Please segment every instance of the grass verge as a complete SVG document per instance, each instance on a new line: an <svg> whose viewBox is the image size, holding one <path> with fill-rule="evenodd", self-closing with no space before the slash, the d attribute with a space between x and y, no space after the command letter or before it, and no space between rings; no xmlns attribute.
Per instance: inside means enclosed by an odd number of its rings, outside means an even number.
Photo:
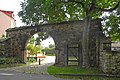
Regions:
<svg viewBox="0 0 120 80"><path fill-rule="evenodd" d="M80 80L120 80L120 78L113 78L109 77L95 76L69 76L63 75L65 76L57 75L58 74L99 74L97 75L102 74L103 74L103 72L97 69L93 68L82 68L78 66L60 66L62 67L56 66L49 66L47 71L49 71L47 72L51 75L57 76L56 77L69 79Z"/></svg>
<svg viewBox="0 0 120 80"><path fill-rule="evenodd" d="M49 66L48 69L48 73L53 75L56 74L100 74L103 72L101 71L96 69L90 68L82 68L78 66L66 66L62 67L56 66Z"/></svg>

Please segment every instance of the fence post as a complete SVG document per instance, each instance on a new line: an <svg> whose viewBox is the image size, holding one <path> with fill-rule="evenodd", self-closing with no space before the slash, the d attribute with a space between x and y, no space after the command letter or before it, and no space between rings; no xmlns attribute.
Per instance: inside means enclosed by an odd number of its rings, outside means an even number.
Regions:
<svg viewBox="0 0 120 80"><path fill-rule="evenodd" d="M40 61L41 61L39 57L39 66L41 64Z"/></svg>

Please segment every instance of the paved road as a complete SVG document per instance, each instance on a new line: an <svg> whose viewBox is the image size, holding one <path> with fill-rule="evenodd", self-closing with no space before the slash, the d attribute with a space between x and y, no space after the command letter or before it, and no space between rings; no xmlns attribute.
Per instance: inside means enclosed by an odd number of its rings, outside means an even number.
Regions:
<svg viewBox="0 0 120 80"><path fill-rule="evenodd" d="M55 78L54 76L52 76L45 74L40 75L34 74L28 74L24 73L12 72L6 71L4 72L0 72L0 80L68 80L66 79Z"/></svg>
<svg viewBox="0 0 120 80"><path fill-rule="evenodd" d="M41 61L41 65L37 65L39 64L37 63L30 65L23 66L11 68L1 69L0 72L0 80L67 80L69 79L65 79L57 78L48 74L47 71L47 67L53 64L55 59L55 57L51 57L47 56L45 60L42 62Z"/></svg>

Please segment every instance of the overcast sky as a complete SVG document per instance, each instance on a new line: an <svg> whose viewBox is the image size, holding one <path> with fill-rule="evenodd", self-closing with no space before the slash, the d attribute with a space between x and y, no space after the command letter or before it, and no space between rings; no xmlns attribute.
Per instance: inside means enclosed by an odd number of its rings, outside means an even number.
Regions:
<svg viewBox="0 0 120 80"><path fill-rule="evenodd" d="M25 0L0 0L0 10L14 11L14 13L16 21L16 26L18 27L23 25L20 19L17 15L20 10L21 12L21 8L20 3Z"/></svg>

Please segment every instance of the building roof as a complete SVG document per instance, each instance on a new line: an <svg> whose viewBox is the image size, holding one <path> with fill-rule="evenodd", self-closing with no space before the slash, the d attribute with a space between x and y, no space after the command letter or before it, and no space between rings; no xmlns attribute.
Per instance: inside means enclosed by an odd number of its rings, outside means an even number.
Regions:
<svg viewBox="0 0 120 80"><path fill-rule="evenodd" d="M2 12L8 16L14 19L13 16L14 16L13 13L15 12L11 11L0 10L0 12Z"/></svg>

